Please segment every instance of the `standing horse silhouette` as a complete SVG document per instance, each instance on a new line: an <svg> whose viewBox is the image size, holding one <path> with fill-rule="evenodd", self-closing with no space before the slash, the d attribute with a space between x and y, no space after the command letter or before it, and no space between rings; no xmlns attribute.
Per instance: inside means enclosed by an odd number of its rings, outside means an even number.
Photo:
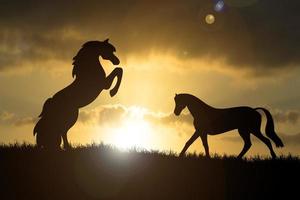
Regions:
<svg viewBox="0 0 300 200"><path fill-rule="evenodd" d="M115 77L117 77L117 82L114 88L110 90L110 96L113 97L118 91L121 81L123 72L122 68L116 67L107 77L104 70L99 61L99 56L106 60L110 60L114 65L118 65L121 61L113 54L116 50L114 46L109 43L108 39L102 42L100 41L90 41L85 43L73 59L73 67L72 76L76 78L70 85L58 92L51 98L47 99L39 116L40 118L34 128L33 132L36 137L36 142L38 147L47 148L60 148L61 138L63 139L64 148L69 148L70 146L68 142L67 135L68 130L76 123L78 116L79 109L89 104L94 101L103 89L109 89L111 86Z"/></svg>
<svg viewBox="0 0 300 200"><path fill-rule="evenodd" d="M276 158L276 155L272 147L272 145L269 139L262 135L260 130L261 122L261 114L255 110L263 110L267 117L267 121L265 131L267 136L274 141L277 147L284 147L283 143L274 130L274 123L270 112L264 108L237 107L221 109L211 107L193 95L187 94L176 94L174 99L176 105L174 111L175 115L179 116L183 109L187 107L194 119L195 132L192 136L186 143L179 156L183 156L191 144L199 137L201 138L205 151L206 156L209 157L209 148L207 140L207 135L217 135L232 130L237 129L244 142L244 146L237 158L242 158L246 152L250 149L251 145L250 134L251 133L261 140L262 142L266 144L270 151L272 158Z"/></svg>

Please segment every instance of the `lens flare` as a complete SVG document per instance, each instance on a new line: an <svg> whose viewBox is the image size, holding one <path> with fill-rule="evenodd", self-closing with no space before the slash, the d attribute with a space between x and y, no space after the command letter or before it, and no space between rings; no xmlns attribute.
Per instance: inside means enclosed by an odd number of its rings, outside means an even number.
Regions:
<svg viewBox="0 0 300 200"><path fill-rule="evenodd" d="M223 9L225 4L224 1L221 0L217 2L214 6L214 10L217 12L221 12Z"/></svg>
<svg viewBox="0 0 300 200"><path fill-rule="evenodd" d="M212 14L207 14L205 18L205 22L210 25L214 23L215 21L215 16Z"/></svg>

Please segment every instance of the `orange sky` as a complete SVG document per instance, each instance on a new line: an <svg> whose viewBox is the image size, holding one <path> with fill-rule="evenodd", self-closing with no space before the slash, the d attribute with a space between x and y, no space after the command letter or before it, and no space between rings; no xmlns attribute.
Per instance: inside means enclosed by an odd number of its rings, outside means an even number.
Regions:
<svg viewBox="0 0 300 200"><path fill-rule="evenodd" d="M25 4L14 0L0 6L1 18L0 22L3 28L0 32L0 142L6 143L21 142L34 142L32 131L36 117L40 112L44 101L56 92L71 83L72 59L83 43L89 40L103 40L109 37L111 43L115 45L124 71L124 75L119 92L114 98L110 98L108 91L103 91L96 101L82 109L78 122L68 133L72 144L83 144L101 141L105 143L125 147L136 145L151 149L180 151L186 141L193 132L192 123L187 114L179 117L173 115L175 93L191 93L215 107L228 107L246 105L255 107L262 106L269 108L274 117L276 129L287 147L275 150L279 153L287 153L300 154L299 91L300 82L299 78L300 72L297 51L299 39L289 42L295 35L290 29L293 23L287 20L294 18L293 12L286 16L286 21L279 21L274 13L280 11L279 6L265 7L264 3L257 1L243 5L237 5L227 2L225 11L215 12L213 1L193 2L170 1L156 2L143 0L123 2L103 1L100 5L98 1L83 5L75 1L73 5L67 5L58 1L50 4L45 2L35 7L32 2ZM212 153L238 154L244 144L235 131L222 135L209 137L210 148ZM257 141L251 148L247 155L261 154L268 155L267 147ZM191 146L190 151L204 152L200 139ZM205 24L205 14L214 13L215 21L212 25ZM114 67L111 63L100 60L108 74ZM278 37L281 33L285 34L290 40ZM124 143L127 138L138 138ZM273 39L277 44L272 43L265 38ZM131 127L136 123L142 124L138 127ZM25 10L22 14L17 10ZM285 14L288 10L281 10Z"/></svg>

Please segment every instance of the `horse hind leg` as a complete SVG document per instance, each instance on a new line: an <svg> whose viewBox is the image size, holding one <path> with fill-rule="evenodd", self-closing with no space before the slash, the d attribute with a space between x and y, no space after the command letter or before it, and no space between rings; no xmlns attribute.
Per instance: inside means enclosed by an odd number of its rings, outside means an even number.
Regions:
<svg viewBox="0 0 300 200"><path fill-rule="evenodd" d="M61 141L61 137L59 133L60 132L58 132L54 129L50 129L46 136L45 144L45 148L52 151L56 151L60 150Z"/></svg>
<svg viewBox="0 0 300 200"><path fill-rule="evenodd" d="M36 135L36 142L37 148L41 149L42 148L44 147L45 143L45 137L43 137L43 135L39 132L37 132Z"/></svg>
<svg viewBox="0 0 300 200"><path fill-rule="evenodd" d="M246 153L250 148L252 144L251 143L250 136L250 132L246 130L240 129L238 129L238 131L240 135L244 141L244 146L241 152L240 153L237 158L241 159Z"/></svg>
<svg viewBox="0 0 300 200"><path fill-rule="evenodd" d="M63 143L63 147L65 150L70 149L71 149L71 146L68 141L67 136L67 132L63 134L62 135Z"/></svg>
<svg viewBox="0 0 300 200"><path fill-rule="evenodd" d="M263 135L259 129L254 131L253 130L253 135L254 135L264 143L266 144L270 151L270 153L272 157L272 158L276 158L276 155L274 151L271 143L269 139L264 136Z"/></svg>
<svg viewBox="0 0 300 200"><path fill-rule="evenodd" d="M78 109L75 109L71 111L64 117L66 121L65 122L62 129L61 134L61 136L63 140L63 147L65 150L70 149L71 149L71 146L68 141L67 134L69 130L76 122L77 121L79 112Z"/></svg>
<svg viewBox="0 0 300 200"><path fill-rule="evenodd" d="M37 133L36 139L37 145L38 148L53 151L55 151L60 149L61 139L59 135L56 135L52 133L48 132L43 132L41 133Z"/></svg>

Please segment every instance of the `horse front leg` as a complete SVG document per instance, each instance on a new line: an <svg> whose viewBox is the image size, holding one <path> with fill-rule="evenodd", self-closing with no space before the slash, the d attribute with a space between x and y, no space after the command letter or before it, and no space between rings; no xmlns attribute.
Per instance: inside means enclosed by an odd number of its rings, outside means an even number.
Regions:
<svg viewBox="0 0 300 200"><path fill-rule="evenodd" d="M113 89L110 90L110 96L112 97L117 93L121 83L123 73L123 69L119 67L116 68L107 76L105 80L106 82L104 89L109 89L111 86L115 77L117 77L117 82Z"/></svg>
<svg viewBox="0 0 300 200"><path fill-rule="evenodd" d="M202 141L203 147L204 145L205 153L206 157L210 158L209 149L207 138L207 135L208 134L204 133L200 135L200 137Z"/></svg>
<svg viewBox="0 0 300 200"><path fill-rule="evenodd" d="M196 131L192 136L186 143L179 156L182 157L185 153L186 151L189 147L199 136L198 132Z"/></svg>

